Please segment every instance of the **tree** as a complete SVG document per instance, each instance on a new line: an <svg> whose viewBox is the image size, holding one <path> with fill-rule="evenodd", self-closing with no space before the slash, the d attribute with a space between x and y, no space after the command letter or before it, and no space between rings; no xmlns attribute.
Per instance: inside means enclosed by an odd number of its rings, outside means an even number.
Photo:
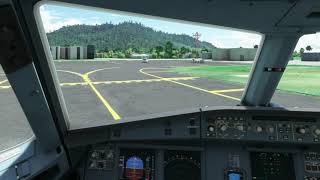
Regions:
<svg viewBox="0 0 320 180"><path fill-rule="evenodd" d="M114 55L114 54L113 50L109 50L107 54L107 58L108 57L112 58Z"/></svg>
<svg viewBox="0 0 320 180"><path fill-rule="evenodd" d="M156 51L156 48L150 48L148 52L148 54L149 54L151 58L158 58L158 55Z"/></svg>
<svg viewBox="0 0 320 180"><path fill-rule="evenodd" d="M307 51L311 51L312 49L312 48L309 44L306 48Z"/></svg>
<svg viewBox="0 0 320 180"><path fill-rule="evenodd" d="M159 57L160 58L164 58L165 56L165 52L160 52Z"/></svg>
<svg viewBox="0 0 320 180"><path fill-rule="evenodd" d="M163 47L161 46L156 46L155 48L156 50L157 58L160 58L160 53L163 52Z"/></svg>
<svg viewBox="0 0 320 180"><path fill-rule="evenodd" d="M254 49L258 49L259 46L258 45L254 45Z"/></svg>
<svg viewBox="0 0 320 180"><path fill-rule="evenodd" d="M209 52L209 50L205 48L201 49L201 52Z"/></svg>
<svg viewBox="0 0 320 180"><path fill-rule="evenodd" d="M172 50L173 52L173 43L169 41L167 41L165 45L165 55L167 58L171 58L173 53Z"/></svg>
<svg viewBox="0 0 320 180"><path fill-rule="evenodd" d="M117 53L116 51L115 57L118 58L125 58L125 54L120 51L118 51Z"/></svg>
<svg viewBox="0 0 320 180"><path fill-rule="evenodd" d="M190 50L190 49L183 46L180 48L180 53L183 55L191 51Z"/></svg>
<svg viewBox="0 0 320 180"><path fill-rule="evenodd" d="M300 54L296 51L294 51L292 56L295 57L300 57Z"/></svg>
<svg viewBox="0 0 320 180"><path fill-rule="evenodd" d="M125 51L125 56L126 58L130 58L133 53L133 52L132 48L130 48Z"/></svg>
<svg viewBox="0 0 320 180"><path fill-rule="evenodd" d="M292 60L301 59L300 53L298 51L294 51L291 57Z"/></svg>
<svg viewBox="0 0 320 180"><path fill-rule="evenodd" d="M154 47L162 45L163 48L167 41L169 41L175 45L179 45L179 51L181 46L189 47L193 47L195 42L193 37L183 34L173 34L161 32L145 26L139 23L129 22L124 22L115 25L111 23L107 23L99 25L78 25L66 26L54 31L47 34L48 39L50 46L59 46L70 45L85 46L89 44L95 45L97 51L101 52L107 52L111 50L118 52L119 48L123 54L127 49L132 48L134 53L143 53L143 51L148 52L150 51L150 47ZM213 49L214 47L211 43L203 41L201 43L199 40L199 47L209 49Z"/></svg>
<svg viewBox="0 0 320 180"><path fill-rule="evenodd" d="M193 54L191 54L192 58L198 58L199 56L199 51L196 49L192 49L191 53Z"/></svg>
<svg viewBox="0 0 320 180"><path fill-rule="evenodd" d="M304 52L305 51L304 48L300 48L300 52L299 50L300 54L301 56Z"/></svg>

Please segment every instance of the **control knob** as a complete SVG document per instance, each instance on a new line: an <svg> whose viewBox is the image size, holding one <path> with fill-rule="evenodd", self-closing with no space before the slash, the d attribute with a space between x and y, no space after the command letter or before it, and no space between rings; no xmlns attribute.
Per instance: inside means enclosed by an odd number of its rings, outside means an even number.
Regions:
<svg viewBox="0 0 320 180"><path fill-rule="evenodd" d="M256 126L256 132L261 133L263 130L261 126Z"/></svg>
<svg viewBox="0 0 320 180"><path fill-rule="evenodd" d="M315 135L319 136L320 134L320 129L319 128L315 128L317 129L313 129L315 130L313 131Z"/></svg>
<svg viewBox="0 0 320 180"><path fill-rule="evenodd" d="M93 158L97 158L99 155L99 153L95 151L94 150L91 154L92 159Z"/></svg>
<svg viewBox="0 0 320 180"><path fill-rule="evenodd" d="M244 131L244 126L242 125L238 125L237 128L239 131Z"/></svg>
<svg viewBox="0 0 320 180"><path fill-rule="evenodd" d="M214 131L214 127L212 126L208 126L208 130L209 132L213 132Z"/></svg>
<svg viewBox="0 0 320 180"><path fill-rule="evenodd" d="M227 125L222 125L220 128L221 131L226 131L227 129Z"/></svg>
<svg viewBox="0 0 320 180"><path fill-rule="evenodd" d="M94 162L90 162L89 167L91 168L95 168L96 167L96 163Z"/></svg>
<svg viewBox="0 0 320 180"><path fill-rule="evenodd" d="M273 126L269 126L267 129L268 132L270 133L274 133L275 130Z"/></svg>
<svg viewBox="0 0 320 180"><path fill-rule="evenodd" d="M108 155L107 153L107 159L113 159L114 153L112 151L109 151Z"/></svg>
<svg viewBox="0 0 320 180"><path fill-rule="evenodd" d="M306 129L303 127L298 127L297 129L296 127L296 132L299 134L305 134L306 133Z"/></svg>

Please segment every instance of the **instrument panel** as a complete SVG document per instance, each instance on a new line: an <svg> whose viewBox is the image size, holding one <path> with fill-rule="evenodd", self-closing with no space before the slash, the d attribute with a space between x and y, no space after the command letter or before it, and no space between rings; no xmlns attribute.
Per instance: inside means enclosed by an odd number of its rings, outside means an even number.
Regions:
<svg viewBox="0 0 320 180"><path fill-rule="evenodd" d="M205 111L198 115L194 113L158 118L151 123L139 122L122 125L114 125L115 129L121 132L117 137L111 135L112 141L108 143L95 146L88 152L85 177L84 179L140 180L200 180L204 179L231 180L278 180L282 179L303 180L320 180L320 150L318 146L320 135L320 126L319 117L308 113L286 112L280 111L269 115L264 112L232 110L222 110L218 111ZM149 131L158 127L154 132ZM154 137L153 141L148 137ZM171 133L167 132L169 128Z"/></svg>
<svg viewBox="0 0 320 180"><path fill-rule="evenodd" d="M296 143L301 144L305 143L318 144L320 137L320 122L317 118L311 117L301 117L301 118L286 116L254 116L236 115L238 116L230 115L213 115L207 114L204 121L205 125L204 126L203 137L210 139L238 140L250 141L269 142L273 142Z"/></svg>
<svg viewBox="0 0 320 180"><path fill-rule="evenodd" d="M88 169L97 170L111 170L114 166L114 145L109 144L107 145L101 146L93 148L88 154L88 159L87 163Z"/></svg>
<svg viewBox="0 0 320 180"><path fill-rule="evenodd" d="M208 143L207 149L197 150L187 150L193 147L186 147L172 150L168 145L169 149L163 149L163 147L155 146L146 149L134 148L125 148L119 147L115 144L102 144L90 150L88 154L88 162L85 168L86 174L85 179L93 179L97 180L101 179L124 180L199 180L203 179L234 180L284 180L282 179L298 180L302 179L307 180L316 180L320 179L320 148L316 151L307 151L297 148L287 149L283 148L265 149L253 149L255 148L236 145L227 147L221 147L221 144L214 144ZM103 162L103 166L92 167L92 161L96 164Z"/></svg>

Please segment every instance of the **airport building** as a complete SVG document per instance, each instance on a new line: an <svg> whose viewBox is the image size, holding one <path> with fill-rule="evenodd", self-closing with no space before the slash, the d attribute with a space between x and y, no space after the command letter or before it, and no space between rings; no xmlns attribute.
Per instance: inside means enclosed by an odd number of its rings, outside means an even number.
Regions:
<svg viewBox="0 0 320 180"><path fill-rule="evenodd" d="M202 52L201 54L201 58L204 59L212 59L212 53L210 52Z"/></svg>
<svg viewBox="0 0 320 180"><path fill-rule="evenodd" d="M66 57L67 53L66 54L67 51L67 47L60 47L60 56L57 56L57 60L60 59L67 59L67 55Z"/></svg>
<svg viewBox="0 0 320 180"><path fill-rule="evenodd" d="M54 60L59 59L60 59L60 46L54 46L50 47L50 49L52 56Z"/></svg>
<svg viewBox="0 0 320 180"><path fill-rule="evenodd" d="M257 50L258 49L252 48L232 48L228 49L224 48L214 48L216 49L212 49L212 60L217 61L253 61L255 57Z"/></svg>
<svg viewBox="0 0 320 180"><path fill-rule="evenodd" d="M301 57L301 61L320 61L320 52L304 52L306 53L302 53Z"/></svg>
<svg viewBox="0 0 320 180"><path fill-rule="evenodd" d="M95 46L93 45L87 45L87 46L83 48L83 58L86 59L94 59L95 57L95 53L96 55L95 50Z"/></svg>
<svg viewBox="0 0 320 180"><path fill-rule="evenodd" d="M133 54L129 57L136 59L140 59L149 58L149 55L147 54Z"/></svg>
<svg viewBox="0 0 320 180"><path fill-rule="evenodd" d="M52 53L52 58L55 60L64 59L68 59L72 60L77 59L94 59L95 55L95 48L93 45L89 45L87 46L70 46L66 47L54 46L50 47L51 55Z"/></svg>

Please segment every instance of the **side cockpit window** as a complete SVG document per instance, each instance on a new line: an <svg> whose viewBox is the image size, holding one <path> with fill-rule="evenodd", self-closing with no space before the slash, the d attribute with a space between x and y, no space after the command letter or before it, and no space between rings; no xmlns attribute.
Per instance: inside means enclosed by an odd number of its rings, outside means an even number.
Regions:
<svg viewBox="0 0 320 180"><path fill-rule="evenodd" d="M315 34L305 35L300 38L287 66L285 71L279 84L277 90L272 99L272 102L279 104L281 106L295 108L311 108L320 109L320 83L318 83L320 79L320 33Z"/></svg>
<svg viewBox="0 0 320 180"><path fill-rule="evenodd" d="M31 129L24 113L21 107L8 79L1 66L0 67L0 152L12 147L25 141L33 136L33 133Z"/></svg>

